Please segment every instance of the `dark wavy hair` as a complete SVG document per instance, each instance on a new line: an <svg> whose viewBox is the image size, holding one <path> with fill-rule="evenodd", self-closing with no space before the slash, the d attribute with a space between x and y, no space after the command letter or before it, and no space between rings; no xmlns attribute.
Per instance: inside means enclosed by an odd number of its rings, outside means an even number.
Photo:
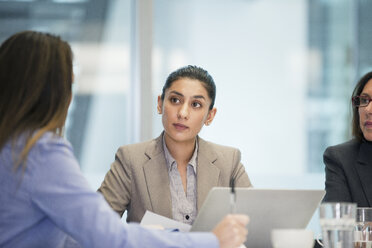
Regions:
<svg viewBox="0 0 372 248"><path fill-rule="evenodd" d="M170 88L173 82L179 79L184 78L194 79L199 81L203 83L203 85L207 91L209 96L211 100L211 105L210 103L209 109L210 111L213 107L215 102L216 94L216 86L214 81L211 75L205 70L200 67L195 66L191 65L189 65L178 69L170 74L167 79L164 86L163 87L162 92L161 99L164 100L165 92L168 88Z"/></svg>
<svg viewBox="0 0 372 248"><path fill-rule="evenodd" d="M12 141L12 145L22 135L26 142L24 148L16 155L16 162L13 169L17 169L20 165L24 165L28 154L30 150L37 140L47 131L51 131L62 136L62 132L72 94L72 52L69 44L58 37L50 34L32 31L24 31L13 35L3 42L0 49L0 151L8 141Z"/></svg>
<svg viewBox="0 0 372 248"><path fill-rule="evenodd" d="M360 127L360 125L358 107L354 106L353 105L352 128L352 134L358 141L362 141L364 136ZM360 95L368 81L372 79L372 71L367 73L359 80L359 81L355 87L353 92L352 94L352 98Z"/></svg>

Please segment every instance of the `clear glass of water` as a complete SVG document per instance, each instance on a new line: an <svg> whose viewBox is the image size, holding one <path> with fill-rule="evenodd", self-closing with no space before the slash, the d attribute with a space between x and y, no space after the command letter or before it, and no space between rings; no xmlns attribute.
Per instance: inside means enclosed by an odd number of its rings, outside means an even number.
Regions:
<svg viewBox="0 0 372 248"><path fill-rule="evenodd" d="M354 234L354 248L372 248L372 208L357 208L356 217L356 222Z"/></svg>
<svg viewBox="0 0 372 248"><path fill-rule="evenodd" d="M322 231L322 235L323 243L325 248L350 248L354 247L354 231L356 220L356 207L357 207L355 203L348 203L336 202L334 203L324 203L320 205L319 211L320 223Z"/></svg>

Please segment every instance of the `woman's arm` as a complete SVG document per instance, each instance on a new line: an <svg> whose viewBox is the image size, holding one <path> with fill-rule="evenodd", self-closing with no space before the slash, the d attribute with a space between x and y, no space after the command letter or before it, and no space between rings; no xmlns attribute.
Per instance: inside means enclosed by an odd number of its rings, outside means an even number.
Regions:
<svg viewBox="0 0 372 248"><path fill-rule="evenodd" d="M325 150L323 157L323 159L325 166L325 177L326 175L325 186L326 194L323 200L325 202L351 202L352 200L349 188L344 169L343 170L342 163L341 154L334 147L330 147Z"/></svg>
<svg viewBox="0 0 372 248"><path fill-rule="evenodd" d="M101 193L114 211L115 210L121 217L126 210L131 199L131 169L127 164L123 152L120 147L115 156L115 161L111 165L110 169L105 176L104 180L98 190Z"/></svg>

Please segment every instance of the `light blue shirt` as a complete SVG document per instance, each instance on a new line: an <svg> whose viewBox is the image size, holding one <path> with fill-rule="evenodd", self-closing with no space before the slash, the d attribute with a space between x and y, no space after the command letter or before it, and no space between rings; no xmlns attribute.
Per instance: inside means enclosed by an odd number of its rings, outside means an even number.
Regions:
<svg viewBox="0 0 372 248"><path fill-rule="evenodd" d="M136 224L123 224L118 216L108 205L102 196L91 189L88 183L82 174L72 151L71 145L64 139L47 132L37 142L28 155L26 169L23 175L20 169L14 172L13 168L12 147L8 143L0 152L0 247L68 247L77 246L75 240L83 247L192 247L218 247L217 237L210 233L172 233L144 229ZM22 149L23 144L17 149Z"/></svg>
<svg viewBox="0 0 372 248"><path fill-rule="evenodd" d="M178 169L176 160L172 156L169 151L166 145L165 140L164 133L163 136L163 147L166 161L168 169L168 173L170 182L170 187L172 206L172 217L176 220L188 224L192 225L196 217L197 213L197 202L196 179L196 171L197 161L198 147L198 143L196 140L194 152L187 166L186 194L183 187L181 176Z"/></svg>

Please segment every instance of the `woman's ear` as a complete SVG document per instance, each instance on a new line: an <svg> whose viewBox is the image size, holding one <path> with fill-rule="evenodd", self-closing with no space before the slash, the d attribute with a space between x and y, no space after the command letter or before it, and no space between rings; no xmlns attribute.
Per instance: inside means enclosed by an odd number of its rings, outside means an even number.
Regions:
<svg viewBox="0 0 372 248"><path fill-rule="evenodd" d="M158 114L162 114L162 109L163 99L162 101L160 94L158 97L158 101L157 108Z"/></svg>
<svg viewBox="0 0 372 248"><path fill-rule="evenodd" d="M205 125L209 126L212 122L216 114L217 110L218 109L214 108L210 110L209 110L207 118L205 122Z"/></svg>

